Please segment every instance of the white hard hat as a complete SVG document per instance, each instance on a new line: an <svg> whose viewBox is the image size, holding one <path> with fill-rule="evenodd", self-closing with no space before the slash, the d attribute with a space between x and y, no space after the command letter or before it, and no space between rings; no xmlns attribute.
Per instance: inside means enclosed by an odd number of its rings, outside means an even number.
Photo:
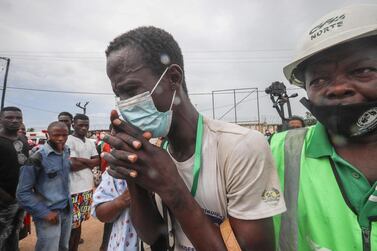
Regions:
<svg viewBox="0 0 377 251"><path fill-rule="evenodd" d="M331 12L317 21L305 35L300 47L293 62L284 67L283 71L287 79L293 84L304 88L304 82L297 78L299 71L297 67L298 65L312 56L326 49L339 44L365 37L372 36L377 34L377 5L353 5Z"/></svg>

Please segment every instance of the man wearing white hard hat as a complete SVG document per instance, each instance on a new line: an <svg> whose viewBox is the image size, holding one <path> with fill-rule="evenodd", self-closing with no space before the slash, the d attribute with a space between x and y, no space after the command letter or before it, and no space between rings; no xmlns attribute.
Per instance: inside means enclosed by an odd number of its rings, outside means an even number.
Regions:
<svg viewBox="0 0 377 251"><path fill-rule="evenodd" d="M304 42L294 61L284 68L284 73L291 83L306 89L308 98L301 99L302 104L320 121L313 127L292 130L274 135L271 140L271 146L280 176L288 211L281 216L274 219L278 244L281 251L302 250L338 250L357 251L377 250L377 76L377 5L353 5L330 13L315 23L305 35Z"/></svg>

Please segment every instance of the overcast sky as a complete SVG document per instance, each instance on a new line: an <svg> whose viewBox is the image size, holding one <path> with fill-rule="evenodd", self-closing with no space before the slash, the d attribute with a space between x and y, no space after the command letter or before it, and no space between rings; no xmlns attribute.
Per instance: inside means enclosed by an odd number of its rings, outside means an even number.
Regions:
<svg viewBox="0 0 377 251"><path fill-rule="evenodd" d="M306 93L290 85L282 73L282 68L293 58L298 41L313 22L331 10L354 3L376 3L376 0L235 0L231 1L215 0L170 0L106 1L92 0L88 1L14 0L0 0L0 56L11 58L5 104L20 107L23 111L26 128L46 128L49 123L57 119L57 114L62 111L68 111L74 114L83 111L74 105L80 101L82 105L88 100L87 113L91 120L92 129L107 128L109 121L109 112L115 105L110 83L106 75L104 50L113 38L133 28L145 25L153 25L164 29L171 33L180 45L184 55L186 78L191 100L200 112L207 116L213 117L211 91L244 88L258 88L258 93L261 121L280 122L279 118L264 90L272 81L283 81L291 94L297 92L300 96L292 101L292 109L294 114L304 115L305 109L298 101ZM247 89L236 94L236 102L242 101L237 107L237 121L257 121L257 93ZM234 122L233 94L215 94L215 117ZM0 84L3 80L5 71L5 61L0 59ZM95 95L86 93L103 93ZM48 90L39 91L25 89Z"/></svg>

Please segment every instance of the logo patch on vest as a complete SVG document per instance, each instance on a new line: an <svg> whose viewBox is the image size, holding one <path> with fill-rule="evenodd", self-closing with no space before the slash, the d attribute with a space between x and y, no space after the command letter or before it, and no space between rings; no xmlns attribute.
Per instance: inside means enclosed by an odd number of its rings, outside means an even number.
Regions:
<svg viewBox="0 0 377 251"><path fill-rule="evenodd" d="M280 199L280 191L275 188L271 188L263 191L262 196L261 196L263 201L268 204L272 206L276 206L278 203Z"/></svg>

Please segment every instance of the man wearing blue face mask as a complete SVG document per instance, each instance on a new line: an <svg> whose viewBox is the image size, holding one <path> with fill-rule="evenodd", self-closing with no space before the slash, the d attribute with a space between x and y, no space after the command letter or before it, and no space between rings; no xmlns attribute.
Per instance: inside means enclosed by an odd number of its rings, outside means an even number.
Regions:
<svg viewBox="0 0 377 251"><path fill-rule="evenodd" d="M159 137L164 137L168 134L170 127L172 119L172 108L176 93L176 89L174 91L170 106L168 111L164 112L159 112L154 104L152 96L153 94L159 86L158 86L160 82L168 70L169 68L167 67L151 91L152 92L147 91L130 98L118 101L118 107L123 118L128 122L136 127L141 129L152 133L152 137L156 138ZM176 67L180 67L177 64Z"/></svg>
<svg viewBox="0 0 377 251"><path fill-rule="evenodd" d="M107 73L111 81L114 92L120 99L118 107L124 121L120 120L117 113L113 111L111 117L115 132L112 136L107 136L103 139L114 147L111 153L102 155L110 165L109 173L116 178L126 179L131 197L131 220L141 239L150 244L161 244L160 250L227 250L218 225L229 221L239 245L244 250L274 250L273 226L271 217L283 212L285 208L271 154L263 134L236 125L206 118L197 112L189 99L185 80L182 55L179 46L171 35L165 31L154 27L139 27L116 38L110 44L106 52L107 58ZM150 137L165 137L168 143L159 148L149 143ZM166 226L166 220L171 223L172 229ZM157 207L153 198L152 193L157 199ZM160 199L166 207L161 208Z"/></svg>

